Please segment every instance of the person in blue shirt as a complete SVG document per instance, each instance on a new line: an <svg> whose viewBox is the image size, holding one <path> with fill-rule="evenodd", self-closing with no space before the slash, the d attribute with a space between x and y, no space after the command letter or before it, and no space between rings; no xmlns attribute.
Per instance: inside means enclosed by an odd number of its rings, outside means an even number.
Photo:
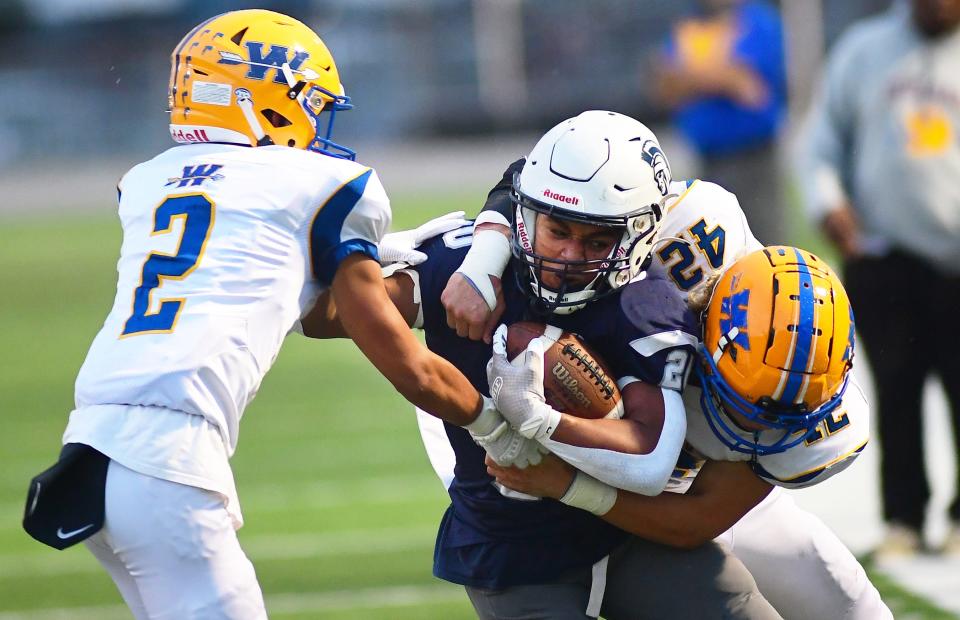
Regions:
<svg viewBox="0 0 960 620"><path fill-rule="evenodd" d="M785 243L777 140L786 109L787 95L782 23L776 9L758 0L701 0L701 10L681 20L674 26L655 69L655 87L659 101L672 111L674 124L699 157L702 167L698 177L719 184L738 196L757 237L765 244Z"/></svg>

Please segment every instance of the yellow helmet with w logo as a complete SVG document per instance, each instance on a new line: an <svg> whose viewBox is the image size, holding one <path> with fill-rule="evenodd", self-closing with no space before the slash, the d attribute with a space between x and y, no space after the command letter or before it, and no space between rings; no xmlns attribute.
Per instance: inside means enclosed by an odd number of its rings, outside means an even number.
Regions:
<svg viewBox="0 0 960 620"><path fill-rule="evenodd" d="M822 420L840 405L852 363L854 347L854 322L849 298L834 271L815 255L795 247L775 246L758 250L736 261L721 277L714 290L703 320L702 364L698 370L703 389L702 406L715 433L730 449L757 454L779 453L805 440ZM728 425L731 418L736 422L739 416L764 429L784 429L774 442L748 441Z"/></svg>
<svg viewBox="0 0 960 620"><path fill-rule="evenodd" d="M353 107L344 93L333 57L319 36L304 24L283 14L264 10L239 10L216 16L196 26L181 40L172 53L168 96L171 135L176 142L224 142L258 146L273 144L317 151L334 156L354 159L355 152L331 141L335 112ZM327 115L323 124L321 112Z"/></svg>

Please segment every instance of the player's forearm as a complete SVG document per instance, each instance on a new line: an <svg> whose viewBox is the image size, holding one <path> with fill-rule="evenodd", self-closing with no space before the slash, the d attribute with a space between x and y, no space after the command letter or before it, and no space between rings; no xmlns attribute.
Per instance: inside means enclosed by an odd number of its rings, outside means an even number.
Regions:
<svg viewBox="0 0 960 620"><path fill-rule="evenodd" d="M663 491L676 464L686 431L686 419L679 394L670 390L663 390L664 404L664 416L662 428L657 436L654 448L645 453L633 454L604 449L575 446L556 441L552 438L541 441L550 451L578 469L609 485L645 495L655 495Z"/></svg>
<svg viewBox="0 0 960 620"><path fill-rule="evenodd" d="M450 362L424 349L424 354L417 361L411 360L407 367L407 372L400 373L399 381L394 384L398 391L409 401L421 409L452 424L464 426L473 421L480 410L482 404L480 394Z"/></svg>
<svg viewBox="0 0 960 620"><path fill-rule="evenodd" d="M630 420L610 420L606 419L592 420L580 418L567 414L563 414L560 423L550 438L556 441L570 445L588 448L611 450L628 454L645 454L650 452L656 447L657 437L650 437L642 425Z"/></svg>
<svg viewBox="0 0 960 620"><path fill-rule="evenodd" d="M473 421L480 409L481 398L478 392L454 366L426 349L422 343L413 336L406 321L394 305L388 295L377 262L355 255L346 258L338 269L333 283L332 290L344 328L364 354L405 398L428 412L454 424L463 425Z"/></svg>
<svg viewBox="0 0 960 620"><path fill-rule="evenodd" d="M620 490L614 507L602 517L612 524L646 539L676 547L689 548L695 547L715 538L731 527L765 497L773 487L760 479L751 471L747 462L726 462L708 461L704 465L690 489L684 494L665 492L653 498Z"/></svg>
<svg viewBox="0 0 960 620"><path fill-rule="evenodd" d="M688 496L666 492L654 497L650 497L619 490L616 502L611 510L601 517L605 520L619 528L645 539L670 546L688 549L697 547L716 537L732 525L716 524L704 519L705 503Z"/></svg>
<svg viewBox="0 0 960 620"><path fill-rule="evenodd" d="M605 449L630 454L647 454L653 451L659 443L665 415L663 394L658 386L631 378L621 389L624 414L620 420L600 419L585 419L565 414L551 438L557 441L576 446Z"/></svg>

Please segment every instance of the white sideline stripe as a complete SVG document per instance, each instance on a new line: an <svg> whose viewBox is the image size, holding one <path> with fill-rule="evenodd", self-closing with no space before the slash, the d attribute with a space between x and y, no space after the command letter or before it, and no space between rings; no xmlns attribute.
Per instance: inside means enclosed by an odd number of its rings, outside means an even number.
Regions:
<svg viewBox="0 0 960 620"><path fill-rule="evenodd" d="M464 601L466 596L462 588L449 583L417 586L397 586L334 591L306 594L280 594L266 597L266 607L271 618L289 614L370 608L397 607ZM63 608L52 608L18 612L0 612L0 620L101 620L128 619L130 612L123 604L106 606Z"/></svg>
<svg viewBox="0 0 960 620"><path fill-rule="evenodd" d="M341 554L374 554L432 548L436 535L436 529L432 526L428 528L421 527L337 531L312 534L267 534L259 536L243 536L242 529L240 536L241 545L253 562L276 560L289 560L316 557L326 557ZM40 546L38 542L37 550L19 554L7 554L0 556L0 579L15 577L34 576L46 577L59 575L96 572L102 570L98 562L86 551L78 548L60 552Z"/></svg>
<svg viewBox="0 0 960 620"><path fill-rule="evenodd" d="M257 485L245 486L240 499L244 507L256 507L255 514L279 512L294 509L320 509L347 506L356 504L375 505L435 500L446 501L444 492L437 487L433 477L424 473L414 475L396 476L354 481L335 481L285 485L281 487L274 485ZM23 515L24 501L0 503L0 515ZM19 530L21 526L19 517L0 520L0 530Z"/></svg>

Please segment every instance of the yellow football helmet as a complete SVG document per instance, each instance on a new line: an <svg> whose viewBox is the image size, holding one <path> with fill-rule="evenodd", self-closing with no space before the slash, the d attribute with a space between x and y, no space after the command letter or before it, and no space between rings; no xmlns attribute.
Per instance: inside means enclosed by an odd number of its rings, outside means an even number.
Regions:
<svg viewBox="0 0 960 620"><path fill-rule="evenodd" d="M703 390L701 404L713 431L731 449L758 455L781 452L799 443L815 431L816 426L839 405L846 387L854 350L854 321L849 299L837 275L819 257L798 248L775 246L753 252L735 262L718 281L704 315L702 357L698 372ZM766 428L785 430L775 441L761 445L757 431L752 442L733 430L725 414L738 414Z"/></svg>
<svg viewBox="0 0 960 620"><path fill-rule="evenodd" d="M199 24L182 39L172 53L168 98L171 136L178 142L224 142L258 146L274 144L316 151L353 160L355 152L331 140L335 112L350 109L352 105L344 93L333 57L321 39L303 23L277 12L253 9L224 13ZM326 127L321 130L320 113L329 112Z"/></svg>

